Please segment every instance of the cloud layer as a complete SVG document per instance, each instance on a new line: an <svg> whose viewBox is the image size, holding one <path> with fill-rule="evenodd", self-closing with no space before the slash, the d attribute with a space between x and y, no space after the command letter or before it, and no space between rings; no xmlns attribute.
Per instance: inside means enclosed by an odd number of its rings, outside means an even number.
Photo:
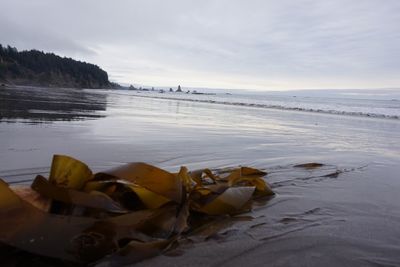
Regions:
<svg viewBox="0 0 400 267"><path fill-rule="evenodd" d="M269 1L263 0L235 1L231 0L175 1L151 0L142 1L70 0L19 0L7 1L0 0L0 43L13 45L21 49L35 48L96 63L109 72L111 79L119 82L166 86L181 84L187 86L262 89L329 88L357 88L400 87L400 0L363 0L345 1L291 0Z"/></svg>

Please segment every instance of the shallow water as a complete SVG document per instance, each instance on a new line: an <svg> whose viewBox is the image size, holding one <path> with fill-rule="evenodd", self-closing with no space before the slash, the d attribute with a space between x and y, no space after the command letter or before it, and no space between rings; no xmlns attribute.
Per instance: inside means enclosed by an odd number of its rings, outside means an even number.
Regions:
<svg viewBox="0 0 400 267"><path fill-rule="evenodd" d="M302 111L306 112L332 114L338 114L350 116L356 116L382 118L400 119L400 90L395 89L380 90L311 90L297 91L275 92L244 92L225 93L214 90L218 93L204 94L194 94L173 92L161 93L157 91L142 91L136 90L119 92L122 94L156 98L181 100L228 105L255 107L266 109L287 110Z"/></svg>
<svg viewBox="0 0 400 267"><path fill-rule="evenodd" d="M132 161L144 161L172 171L185 164L189 169L205 167L216 168L241 165L248 165L268 170L267 178L277 193L276 197L253 211L251 222L239 222L223 230L217 238L212 238L207 242L183 246L184 253L178 257L162 256L143 262L142 265L186 265L189 261L194 265L262 265L269 262L274 266L396 266L400 265L400 227L400 196L397 191L400 186L400 120L336 115L186 101L137 97L121 91L58 89L18 88L0 92L0 177L11 183L29 182L36 174L47 174L52 154L67 154L87 162L94 171ZM294 168L293 164L319 162L326 164L324 168L312 171ZM339 176L325 176L339 169Z"/></svg>

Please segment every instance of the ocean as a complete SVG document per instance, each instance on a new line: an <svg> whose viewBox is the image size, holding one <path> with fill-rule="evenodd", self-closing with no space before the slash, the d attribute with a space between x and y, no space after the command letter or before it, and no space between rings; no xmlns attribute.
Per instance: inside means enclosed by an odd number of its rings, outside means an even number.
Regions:
<svg viewBox="0 0 400 267"><path fill-rule="evenodd" d="M163 94L145 91L131 91L126 94L133 94L172 99L230 105L238 105L261 108L304 111L309 112L313 112L360 116L397 119L400 119L400 89L362 90L308 90L286 91L262 92L239 90L239 92L224 90L210 90L205 89L204 91L212 93L200 94L192 94L169 92Z"/></svg>

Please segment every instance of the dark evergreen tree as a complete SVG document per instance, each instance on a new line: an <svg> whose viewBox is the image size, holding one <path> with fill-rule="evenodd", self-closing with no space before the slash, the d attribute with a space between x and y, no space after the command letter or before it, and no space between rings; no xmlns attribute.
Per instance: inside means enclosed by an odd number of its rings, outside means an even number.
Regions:
<svg viewBox="0 0 400 267"><path fill-rule="evenodd" d="M108 79L108 74L96 65L67 58L58 56L52 53L46 53L37 50L23 51L18 52L16 48L9 46L5 47L0 44L0 80L16 84L27 85L55 86L89 88L109 88L111 84Z"/></svg>

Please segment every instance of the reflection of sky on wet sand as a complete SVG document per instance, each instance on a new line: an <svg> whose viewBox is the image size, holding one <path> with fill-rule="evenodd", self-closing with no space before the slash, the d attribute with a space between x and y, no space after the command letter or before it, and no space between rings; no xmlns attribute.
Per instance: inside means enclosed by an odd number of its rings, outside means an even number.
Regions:
<svg viewBox="0 0 400 267"><path fill-rule="evenodd" d="M309 157L327 150L335 157L335 152L353 152L375 154L380 156L394 154L399 150L393 148L399 148L398 141L399 122L382 119L375 119L333 115L313 114L300 112L267 110L263 109L188 102L157 99L116 98L111 97L108 110L109 117L104 118L105 124L98 124L95 130L97 136L106 136L109 128L111 139L124 140L124 136L128 135L137 138L150 139L154 142L158 139L168 140L170 137L172 142L187 139L196 142L204 142L209 138L217 137L224 140L229 147L246 144L247 148L252 147L267 146L274 149L274 154L287 156L298 151L315 151L308 154L304 152L303 157ZM142 136L141 129L147 134ZM124 127L129 124L133 127ZM115 118L111 119L114 113Z"/></svg>
<svg viewBox="0 0 400 267"><path fill-rule="evenodd" d="M100 168L130 161L145 161L172 169L182 165L190 167L217 167L244 164L257 166L261 168L275 164L303 162L308 161L323 161L334 164L354 164L359 165L379 159L398 162L400 147L399 133L400 123L394 120L365 118L290 111L274 110L237 106L135 97L126 92L99 90L49 90L41 89L32 97L33 101L28 101L28 90L23 89L16 95L24 99L29 107L39 105L42 113L22 113L21 101L9 102L8 121L35 120L41 115L40 120L54 122L43 126L17 123L1 123L0 162L0 170L21 169L21 164L27 167L37 167L48 166L53 153L72 155L83 160L96 168ZM65 121L58 114L68 114L71 121Z"/></svg>
<svg viewBox="0 0 400 267"><path fill-rule="evenodd" d="M0 121L5 122L12 122L47 123L53 121L65 121L90 119L100 118L104 116L100 112L106 110L106 94L97 94L87 90L71 89L64 89L52 88L53 89L21 87L17 88L5 87L0 89Z"/></svg>

